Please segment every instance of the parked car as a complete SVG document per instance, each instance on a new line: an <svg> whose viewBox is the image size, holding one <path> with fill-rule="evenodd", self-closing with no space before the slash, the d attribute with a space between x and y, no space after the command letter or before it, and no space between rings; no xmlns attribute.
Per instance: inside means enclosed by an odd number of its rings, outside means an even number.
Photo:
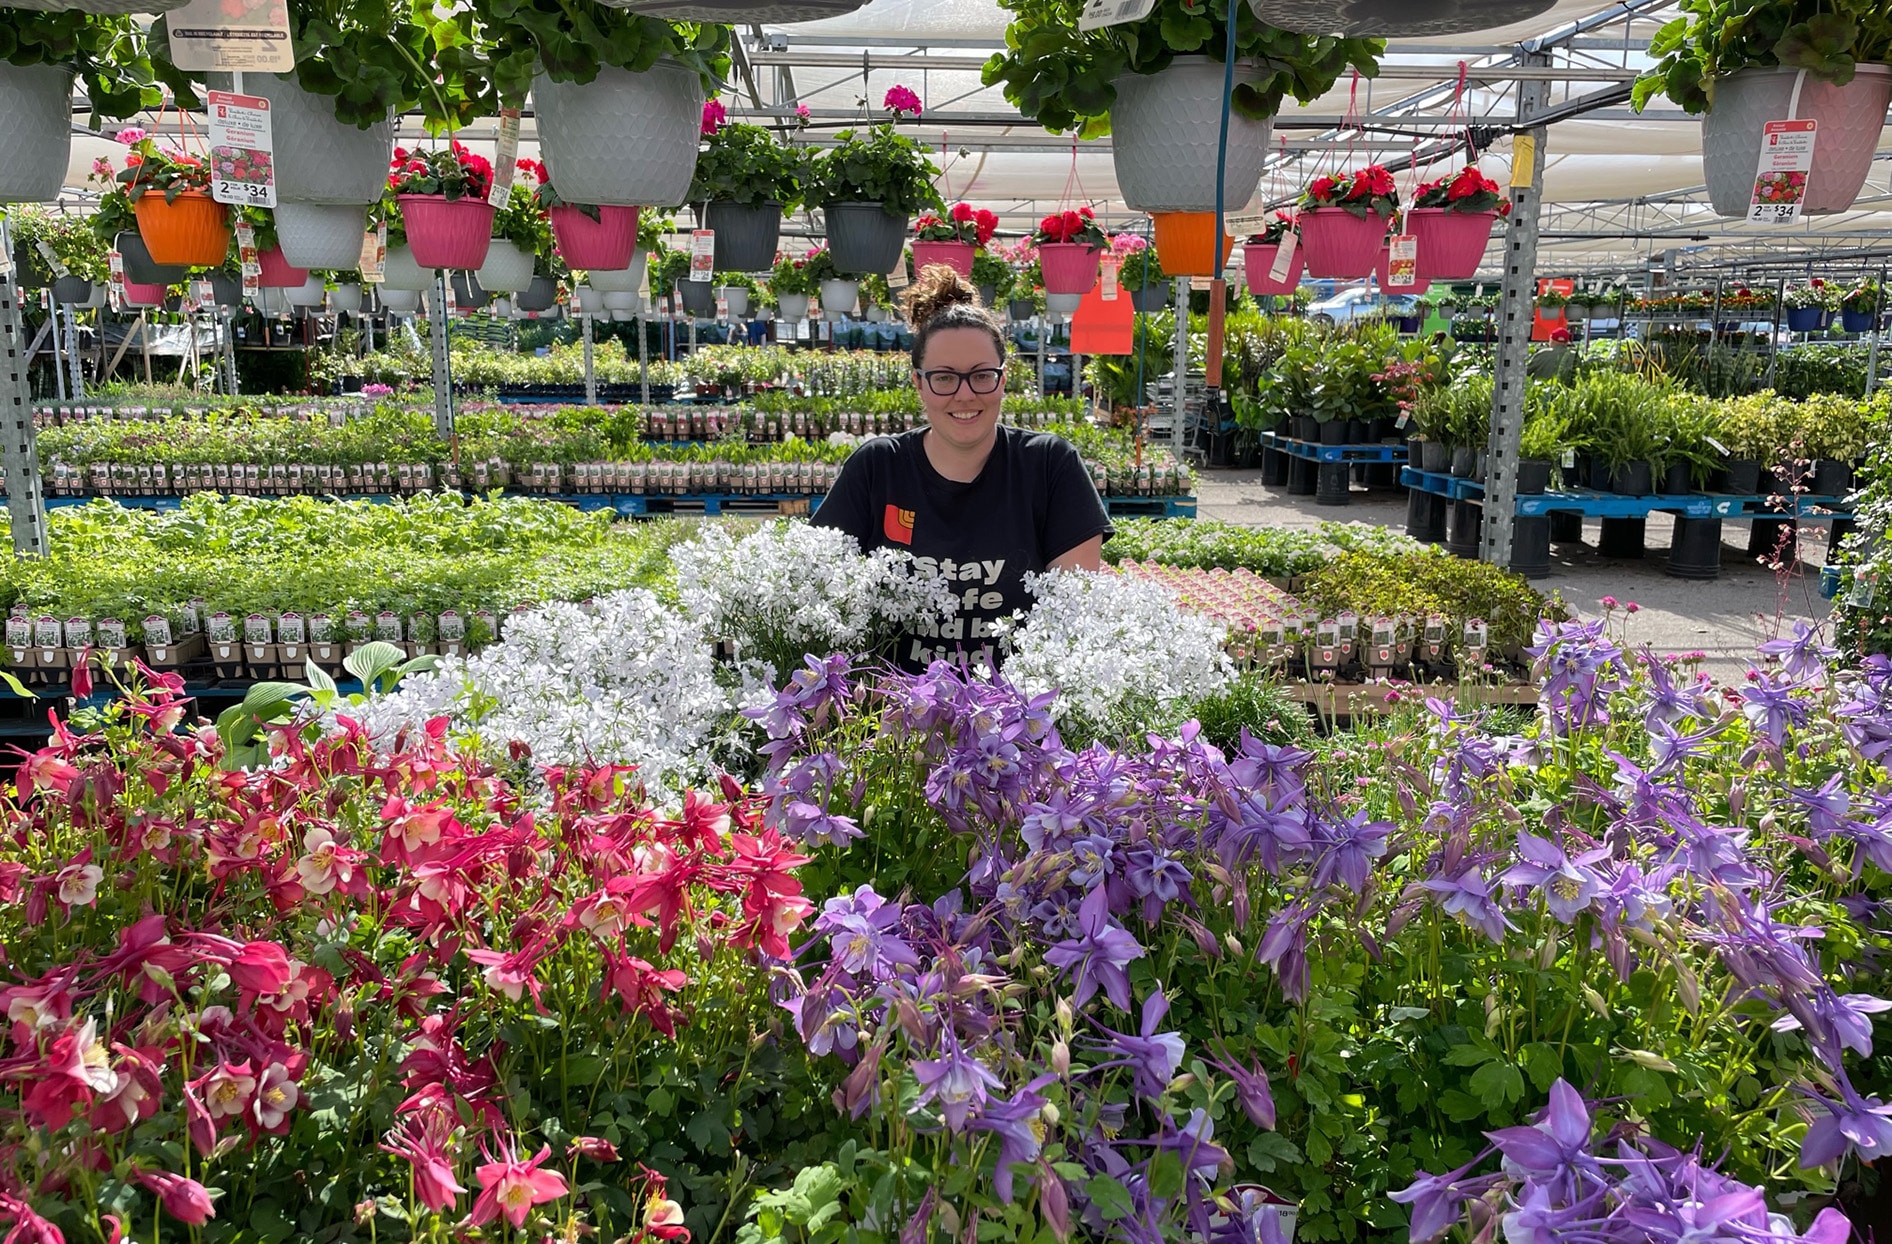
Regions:
<svg viewBox="0 0 1892 1244"><path fill-rule="evenodd" d="M1308 305L1308 318L1331 325L1347 323L1359 319L1380 316L1422 316L1427 312L1419 297L1412 294L1382 294L1367 288L1352 288Z"/></svg>

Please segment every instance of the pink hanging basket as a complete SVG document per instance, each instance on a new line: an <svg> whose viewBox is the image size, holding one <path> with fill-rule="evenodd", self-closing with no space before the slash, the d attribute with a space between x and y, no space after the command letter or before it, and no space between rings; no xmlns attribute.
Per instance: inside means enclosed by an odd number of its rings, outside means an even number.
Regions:
<svg viewBox="0 0 1892 1244"><path fill-rule="evenodd" d="M1044 289L1047 294L1080 295L1089 293L1098 281L1100 249L1082 243L1040 243L1038 250Z"/></svg>
<svg viewBox="0 0 1892 1244"><path fill-rule="evenodd" d="M1406 214L1406 230L1417 239L1417 269L1419 277L1430 280L1464 280L1474 275L1485 253L1494 223L1500 218L1497 212L1463 213L1441 208L1412 208Z"/></svg>
<svg viewBox="0 0 1892 1244"><path fill-rule="evenodd" d="M1303 256L1307 275L1318 278L1349 280L1363 279L1372 273L1387 231L1388 218L1371 212L1360 218L1339 207L1318 207L1302 211L1299 219L1301 235L1299 250Z"/></svg>
<svg viewBox="0 0 1892 1244"><path fill-rule="evenodd" d="M1298 288L1305 266L1305 258L1298 246L1291 261L1289 274L1281 281L1271 280L1270 274L1278 255L1280 244L1248 243L1244 245L1244 265L1247 288L1252 295L1292 295Z"/></svg>
<svg viewBox="0 0 1892 1244"><path fill-rule="evenodd" d="M280 247L260 252L258 257L261 270L259 285L265 288L299 288L309 280L309 270L290 265L284 257Z"/></svg>
<svg viewBox="0 0 1892 1244"><path fill-rule="evenodd" d="M156 307L162 305L166 297L167 287L161 284L148 284L126 280L123 285L126 305L137 307Z"/></svg>
<svg viewBox="0 0 1892 1244"><path fill-rule="evenodd" d="M423 269L477 270L484 262L490 246L495 207L483 200L464 198L453 200L431 195L398 195L398 199L406 229L408 243L415 261Z"/></svg>
<svg viewBox="0 0 1892 1244"><path fill-rule="evenodd" d="M1395 289L1388 287L1390 262L1390 246L1382 245L1375 268L1374 274L1380 292L1384 294L1403 295L1416 295L1424 293L1429 289L1431 281L1421 274L1412 285ZM1423 256L1423 243L1418 253Z"/></svg>
<svg viewBox="0 0 1892 1244"><path fill-rule="evenodd" d="M970 281L972 273L975 251L973 244L960 241L915 241L912 245L914 269L916 276L929 266L938 265L947 266Z"/></svg>
<svg viewBox="0 0 1892 1244"><path fill-rule="evenodd" d="M635 250L640 210L634 206L600 206L598 220L594 220L579 206L561 205L550 209L549 218L559 251L571 268L589 271L623 271L629 267Z"/></svg>

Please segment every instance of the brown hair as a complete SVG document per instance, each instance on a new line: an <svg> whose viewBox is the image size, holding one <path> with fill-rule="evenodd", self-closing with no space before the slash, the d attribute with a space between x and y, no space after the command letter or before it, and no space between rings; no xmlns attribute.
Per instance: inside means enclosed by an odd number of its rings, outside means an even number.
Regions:
<svg viewBox="0 0 1892 1244"><path fill-rule="evenodd" d="M935 331L954 328L969 328L985 331L992 340L1002 364L1007 354L1005 336L996 318L980 304L976 289L954 269L940 264L926 266L902 296L903 308L913 332L912 363L916 370L921 368L927 342Z"/></svg>

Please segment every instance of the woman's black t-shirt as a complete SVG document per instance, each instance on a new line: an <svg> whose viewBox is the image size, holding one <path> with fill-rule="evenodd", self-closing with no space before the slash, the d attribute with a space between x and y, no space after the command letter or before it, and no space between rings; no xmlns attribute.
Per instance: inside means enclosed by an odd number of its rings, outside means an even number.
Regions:
<svg viewBox="0 0 1892 1244"><path fill-rule="evenodd" d="M908 551L921 569L937 569L955 589L958 610L948 622L902 636L895 656L901 666L921 670L935 658L958 662L962 655L975 656L992 644L994 623L1031 604L1023 576L1044 571L1051 560L1095 537L1113 532L1106 510L1075 448L1061 437L1000 426L990 457L975 480L962 483L945 478L930 464L923 446L924 429L869 440L854 451L811 522L849 532L867 553L883 547Z"/></svg>

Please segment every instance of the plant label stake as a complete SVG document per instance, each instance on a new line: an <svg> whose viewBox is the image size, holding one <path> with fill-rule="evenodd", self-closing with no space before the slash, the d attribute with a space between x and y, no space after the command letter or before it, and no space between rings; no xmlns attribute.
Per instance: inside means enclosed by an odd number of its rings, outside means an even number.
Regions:
<svg viewBox="0 0 1892 1244"><path fill-rule="evenodd" d="M1090 31L1114 25L1138 21L1149 15L1154 9L1156 0L1088 0L1079 20L1079 31Z"/></svg>
<svg viewBox="0 0 1892 1244"><path fill-rule="evenodd" d="M1298 244L1298 233L1292 229L1285 231L1268 274L1270 281L1280 282L1287 279L1292 267L1293 258Z"/></svg>
<svg viewBox="0 0 1892 1244"><path fill-rule="evenodd" d="M1764 122L1757 173L1750 201L1748 218L1751 222L1769 224L1793 224L1799 220L1804 204L1808 174L1811 168L1817 134L1817 122L1811 119L1790 120Z"/></svg>
<svg viewBox="0 0 1892 1244"><path fill-rule="evenodd" d="M254 302L260 291L260 258L257 251L253 226L247 222L239 219L235 226L235 234L237 242L243 298Z"/></svg>
<svg viewBox="0 0 1892 1244"><path fill-rule="evenodd" d="M1393 237L1389 245L1388 275L1387 286L1388 290L1401 289L1411 289L1417 282L1416 272L1417 238L1411 234L1401 234Z"/></svg>
<svg viewBox="0 0 1892 1244"><path fill-rule="evenodd" d="M501 107L500 113L493 181L488 193L488 204L502 209L506 204L515 178L520 129L520 109L516 107Z"/></svg>
<svg viewBox="0 0 1892 1244"><path fill-rule="evenodd" d="M272 130L268 98L211 90L207 94L212 175L211 190L214 201L241 206L276 207L277 197L274 171Z"/></svg>
<svg viewBox="0 0 1892 1244"><path fill-rule="evenodd" d="M708 229L692 230L691 242L689 281L706 284L713 279L715 231Z"/></svg>
<svg viewBox="0 0 1892 1244"><path fill-rule="evenodd" d="M358 262L361 275L364 283L378 284L385 281L386 243L387 225L382 222L373 229L365 232Z"/></svg>
<svg viewBox="0 0 1892 1244"><path fill-rule="evenodd" d="M1102 260L1100 267L1100 281L1102 288L1102 300L1107 301L1116 301L1119 295L1119 281L1120 261L1108 257Z"/></svg>

